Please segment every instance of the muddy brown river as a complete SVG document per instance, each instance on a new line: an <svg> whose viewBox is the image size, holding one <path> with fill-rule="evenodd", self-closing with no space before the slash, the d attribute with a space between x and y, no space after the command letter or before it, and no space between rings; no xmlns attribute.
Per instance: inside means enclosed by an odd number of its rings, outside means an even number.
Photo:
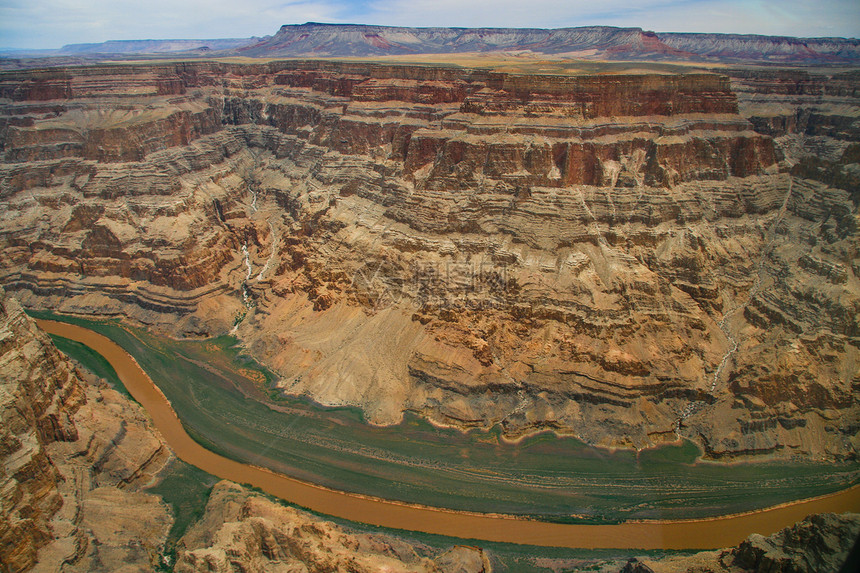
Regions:
<svg viewBox="0 0 860 573"><path fill-rule="evenodd" d="M147 411L166 442L179 458L217 477L255 486L274 496L324 514L373 525L476 540L572 548L671 549L710 549L736 545L751 533L771 534L802 519L811 513L860 511L860 485L831 495L798 501L753 512L706 519L669 521L636 521L610 525L563 524L530 520L513 516L471 513L407 504L328 489L259 467L229 459L206 449L188 435L166 397L132 357L109 338L80 326L45 320L37 320L38 325L47 332L79 342L99 353L112 365L130 393Z"/></svg>

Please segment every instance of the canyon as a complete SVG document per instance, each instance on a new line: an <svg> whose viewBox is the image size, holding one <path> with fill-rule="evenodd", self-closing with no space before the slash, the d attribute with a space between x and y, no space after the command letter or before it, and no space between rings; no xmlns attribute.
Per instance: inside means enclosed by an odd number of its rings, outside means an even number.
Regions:
<svg viewBox="0 0 860 573"><path fill-rule="evenodd" d="M164 494L151 489L153 484L166 480L178 461L141 406L65 358L15 300L0 291L0 348L2 444L0 451L0 485L3 491L0 524L0 571L16 573L23 571L142 572L159 570L192 571L233 571L235 563L242 563L246 571L319 571L326 570L426 572L454 570L477 573L490 570L488 556L479 548L455 545L439 550L418 549L391 535L352 530L276 502L234 483L221 481L209 486L204 510L171 549L166 546L169 531L178 517L177 509L169 505Z"/></svg>
<svg viewBox="0 0 860 573"><path fill-rule="evenodd" d="M713 460L772 458L849 462L857 457L858 316L857 193L860 170L857 72L741 68L677 73L634 71L541 75L468 68L318 60L249 63L193 62L106 65L0 73L0 275L3 285L29 308L128 319L169 336L202 337L231 332L254 357L278 374L277 392L309 397L326 406L360 406L370 424L397 424L410 411L441 425L466 429L499 426L508 440L551 429L602 447L639 449L689 438Z"/></svg>
<svg viewBox="0 0 860 573"><path fill-rule="evenodd" d="M262 38L116 41L0 57L0 571L495 571L710 572L839 570L860 533L860 514L809 511L856 512L860 373L860 44L856 39L672 33L598 26L559 29L415 28L307 22ZM851 486L840 493L760 511L740 512ZM93 330L33 319L29 315L89 325ZM678 523L685 515L722 516Z"/></svg>
<svg viewBox="0 0 860 573"><path fill-rule="evenodd" d="M82 373L61 354L15 300L0 293L0 336L2 340L2 402L0 408L3 423L2 458L3 516L0 526L0 561L3 571L47 571L64 562L75 571L116 570L125 561L136 561L145 570L153 568L170 524L169 510L153 496L142 492L143 487L165 466L171 454L151 428L144 412L104 384L82 382Z"/></svg>
<svg viewBox="0 0 860 573"><path fill-rule="evenodd" d="M0 371L3 375L0 406L3 434L0 453L3 517L0 521L0 567L4 571L233 571L237 566L246 571L438 571L481 572L519 570L524 566L546 570L653 571L809 571L838 568L849 552L851 542L860 532L860 514L814 515L771 536L752 535L735 548L707 552L631 558L609 555L601 557L528 554L510 559L503 549L456 545L440 549L381 532L368 532L337 524L284 505L264 495L228 481L209 482L204 509L185 526L176 545L167 546L168 529L180 518L183 510L169 504L165 490L153 490L152 484L168 481L176 459L140 405L64 357L15 300L0 292Z"/></svg>
<svg viewBox="0 0 860 573"><path fill-rule="evenodd" d="M695 62L812 64L856 64L860 56L860 41L854 38L801 38L740 34L669 33L651 31L633 27L589 26L551 29L527 28L468 28L408 27L308 22L300 25L283 25L275 35L226 50L223 54L257 57L375 57L399 55L413 57L422 54L502 53L550 58L635 61L691 61ZM108 46L106 42L101 49L107 53Z"/></svg>

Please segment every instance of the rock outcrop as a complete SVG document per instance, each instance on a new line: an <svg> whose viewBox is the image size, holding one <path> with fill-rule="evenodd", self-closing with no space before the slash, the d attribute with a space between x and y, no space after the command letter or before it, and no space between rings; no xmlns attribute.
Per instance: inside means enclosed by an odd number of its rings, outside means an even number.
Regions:
<svg viewBox="0 0 860 573"><path fill-rule="evenodd" d="M734 559L733 563L742 568L758 572L821 571L839 571L846 560L851 549L860 538L860 517L856 514L822 514L811 516L801 522L783 530L772 536L752 535L732 552Z"/></svg>
<svg viewBox="0 0 860 573"><path fill-rule="evenodd" d="M0 378L3 382L0 411L3 433L0 536L0 562L4 571L148 571L171 564L160 557L172 518L162 500L144 489L158 480L170 454L138 405L72 365L35 326L14 299L0 295ZM221 482L213 488L203 516L196 520L177 544L174 571L363 571L492 572L494 557L481 548L461 545L441 549L411 544L389 534L361 532L280 504L234 483ZM768 538L754 534L737 548L686 556L629 559L624 565L610 559L574 560L519 554L517 564L551 568L578 567L606 571L796 571L837 570L860 531L860 520L856 514L813 516Z"/></svg>
<svg viewBox="0 0 860 573"><path fill-rule="evenodd" d="M768 537L756 534L752 535L735 548L700 553L687 556L667 557L661 559L633 558L621 569L620 573L669 573L686 572L739 573L743 572L766 573L815 573L825 571L838 572L852 570L843 568L855 543L860 539L860 515L851 513L841 514L823 514L811 515L802 521Z"/></svg>
<svg viewBox="0 0 860 573"><path fill-rule="evenodd" d="M584 59L658 61L694 61L790 63L856 63L860 58L860 40L840 38L800 38L751 35L670 33L647 31L640 28L619 28L602 26L550 29L472 28L418 28L347 24L330 24L309 22L301 25L283 25L275 35L235 49L233 53L244 56L261 57L300 57L309 55L336 57L509 52Z"/></svg>
<svg viewBox="0 0 860 573"><path fill-rule="evenodd" d="M522 75L458 68L299 61L240 65L208 62L89 67L0 74L2 149L5 161L0 167L0 277L25 304L67 312L124 316L177 336L234 332L257 358L282 376L278 388L332 405L360 405L374 424L397 423L407 409L458 428L500 426L510 438L551 428L602 446L642 448L688 436L715 459L760 455L838 460L857 458L858 319L857 208L850 115L856 111L856 76L814 76L833 113L811 113L804 129L825 130L797 147L795 133L781 132L791 113L765 113L753 102L780 102L779 90L797 90L775 73L683 74Z"/></svg>
<svg viewBox="0 0 860 573"><path fill-rule="evenodd" d="M457 546L440 554L433 559L419 555L413 546L389 536L352 532L335 524L292 508L281 505L230 482L221 482L213 489L205 514L179 542L175 569L177 573L209 572L224 573L235 571L237 567L249 573L269 571L348 571L373 573L377 571L412 572L458 571L464 573L489 573L492 569L487 555L478 548Z"/></svg>
<svg viewBox="0 0 860 573"><path fill-rule="evenodd" d="M3 431L0 464L0 570L11 573L53 571L76 572L152 571L169 564L162 556L167 535L174 518L161 498L145 490L159 479L171 454L144 412L130 400L73 365L23 311L17 302L0 292L0 427ZM206 512L179 542L175 571L234 571L236 565L244 571L304 571L333 570L372 571L440 571L491 572L488 556L478 548L457 546L437 552L433 558L419 555L414 547L390 535L359 533L274 502L236 484L220 482L211 493Z"/></svg>
<svg viewBox="0 0 860 573"><path fill-rule="evenodd" d="M0 559L5 571L100 571L149 571L154 567L172 521L167 508L158 497L140 491L158 474L170 455L142 411L108 386L82 382L82 375L23 312L18 302L0 293L2 352L0 371L3 382L2 405L2 492L3 518L0 524Z"/></svg>
<svg viewBox="0 0 860 573"><path fill-rule="evenodd" d="M75 371L45 339L14 299L6 298L0 289L0 368L2 384L0 408L0 436L2 467L0 486L2 507L0 527L0 560L10 571L21 571L31 568L36 561L38 550L49 542L52 536L50 521L63 504L59 486L62 476L48 454L48 446L57 441L75 441L79 435L71 418L86 400Z"/></svg>

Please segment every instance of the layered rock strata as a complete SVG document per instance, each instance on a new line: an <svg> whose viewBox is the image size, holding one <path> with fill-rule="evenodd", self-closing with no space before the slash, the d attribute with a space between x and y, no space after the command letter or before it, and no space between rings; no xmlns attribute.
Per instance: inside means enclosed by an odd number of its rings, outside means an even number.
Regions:
<svg viewBox="0 0 860 573"><path fill-rule="evenodd" d="M394 424L412 410L438 423L467 428L500 424L509 438L552 428L603 446L642 448L688 436L715 459L759 454L835 460L856 458L859 414L855 398L858 382L857 206L848 124L831 114L824 142L824 175L792 159L796 145L754 109L752 92L771 102L767 76L741 70L729 77L704 73L560 76L522 75L453 68L329 62L280 62L246 65L197 62L6 73L1 75L3 153L0 180L3 281L27 304L61 311L123 315L175 335L234 332L257 357L281 375L280 389L332 405L360 405L373 423ZM857 111L854 75L815 78L836 96L848 119Z"/></svg>
<svg viewBox="0 0 860 573"><path fill-rule="evenodd" d="M226 573L239 569L251 573L269 571L348 571L373 573L378 571L417 572L457 571L465 573L489 573L492 569L489 558L481 549L467 546L455 546L432 559L420 556L413 546L388 536L352 532L335 524L274 502L231 482L220 482L213 490L205 514L182 539L178 547L175 571L179 573L207 572Z"/></svg>
<svg viewBox="0 0 860 573"><path fill-rule="evenodd" d="M33 324L13 298L0 296L0 372L3 385L0 407L3 435L1 484L0 563L4 571L153 571L157 566L179 572L214 571L423 571L490 572L499 559L481 548L462 545L440 550L416 546L388 534L360 532L272 501L267 497L226 481L215 485L202 516L194 522L176 546L174 564L162 557L163 545L173 518L162 500L144 489L161 477L169 452L139 406L102 383L74 367ZM808 571L837 570L860 531L857 514L813 516L772 536L753 535L736 548L687 556L630 559L623 567L617 559L577 559L522 555L516 563L550 570L583 568L605 571Z"/></svg>
<svg viewBox="0 0 860 573"><path fill-rule="evenodd" d="M768 537L753 534L736 547L712 552L704 552L688 556L666 557L661 559L633 558L621 569L621 573L665 573L710 571L714 573L766 572L773 573L836 571L850 571L850 565L845 565L853 546L860 537L860 514L845 513L813 515Z"/></svg>
<svg viewBox="0 0 860 573"><path fill-rule="evenodd" d="M0 336L3 340L0 367L3 382L2 405L2 490L3 517L0 526L0 559L4 571L150 571L155 567L172 520L160 498L141 491L163 467L170 454L140 408L105 385L82 383L81 373L54 347L47 335L40 331L15 300L1 293Z"/></svg>
<svg viewBox="0 0 860 573"><path fill-rule="evenodd" d="M2 401L0 413L2 420L0 488L2 492L2 532L0 536L0 560L9 570L20 571L33 567L39 549L50 541L52 534L50 521L63 503L59 488L62 477L50 458L47 449L52 442L76 440L79 436L71 418L85 401L84 393L78 382L75 370L56 352L44 352L44 339L14 300L3 297L0 290L0 370L2 374Z"/></svg>
<svg viewBox="0 0 860 573"><path fill-rule="evenodd" d="M273 35L234 49L233 54L256 57L300 57L308 55L334 57L405 55L414 57L419 54L503 53L525 55L543 54L561 58L608 60L631 60L696 61L789 63L796 62L811 64L857 63L860 58L860 40L840 38L799 38L753 35L652 32L637 28L622 28L599 26L551 29L517 28L419 28L348 24L330 24L309 22L301 25L284 25Z"/></svg>
<svg viewBox="0 0 860 573"><path fill-rule="evenodd" d="M19 304L0 290L0 427L3 431L0 454L0 571L12 573L52 571L75 572L146 572L161 568L178 571L314 571L458 571L478 573L491 570L488 556L481 549L461 546L434 551L435 557L420 556L414 547L390 535L359 533L279 504L233 483L222 482L213 489L204 514L178 543L175 565L165 555L165 542L174 517L162 498L145 490L162 477L171 453L138 405L70 363L23 312Z"/></svg>

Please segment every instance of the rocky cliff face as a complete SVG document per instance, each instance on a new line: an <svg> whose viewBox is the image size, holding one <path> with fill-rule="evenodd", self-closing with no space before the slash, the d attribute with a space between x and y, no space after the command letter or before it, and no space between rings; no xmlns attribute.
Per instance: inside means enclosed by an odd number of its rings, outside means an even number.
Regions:
<svg viewBox="0 0 860 573"><path fill-rule="evenodd" d="M856 458L858 319L856 187L852 187L851 118L857 113L855 76L815 77L831 112L808 114L804 129L828 131L802 140L782 129L791 114L757 112L756 97L769 107L792 82L739 70L731 78L711 74L661 75L531 76L452 68L328 62L277 62L251 65L200 63L96 67L0 74L4 163L0 167L0 274L26 304L72 312L124 315L174 334L236 333L255 355L281 375L280 389L331 404L358 404L374 423L396 423L407 409L456 427L501 425L509 437L546 429L561 430L598 445L640 448L689 436L715 458L764 454L831 459Z"/></svg>
<svg viewBox="0 0 860 573"><path fill-rule="evenodd" d="M50 541L52 534L49 522L63 503L58 484L62 477L48 455L47 448L52 442L77 440L77 430L71 419L86 400L74 370L57 351L45 351L46 336L41 334L14 299L5 298L0 289L0 371L2 375L2 398L0 414L2 421L0 489L2 496L2 526L0 530L0 561L13 572L28 569L35 563L38 550Z"/></svg>
<svg viewBox="0 0 860 573"><path fill-rule="evenodd" d="M174 518L161 498L144 490L160 478L171 454L143 411L127 398L72 365L24 313L17 302L0 291L0 427L2 431L0 457L0 571L11 573L53 571L76 572L144 572L168 565L162 558L166 537ZM433 559L420 556L412 546L392 536L358 533L282 505L224 481L212 491L206 513L180 541L175 571L233 571L236 565L247 571L291 570L420 571L490 572L489 558L478 548L456 547L437 552Z"/></svg>
<svg viewBox="0 0 860 573"><path fill-rule="evenodd" d="M845 513L811 515L802 521L768 537L756 534L751 535L737 547L710 552L704 552L688 556L668 557L658 560L633 558L622 568L620 573L663 573L688 572L739 573L743 572L768 573L812 573L822 571L844 571L843 567L854 544L860 537L860 514Z"/></svg>
<svg viewBox="0 0 860 573"><path fill-rule="evenodd" d="M621 28L597 26L572 28L549 29L461 28L418 28L344 24L309 23L299 25L285 25L274 35L235 49L232 53L259 57L346 56L367 56L503 52L535 53L565 57L626 60L677 60L740 62L856 63L860 57L860 43L857 39L772 37L755 35L660 33L634 28Z"/></svg>
<svg viewBox="0 0 860 573"><path fill-rule="evenodd" d="M158 480L170 454L140 408L115 391L74 367L22 311L14 299L0 295L0 371L3 388L0 404L3 449L0 453L3 517L0 523L0 567L4 571L149 571L169 565L159 557L172 519L162 500L144 489ZM435 571L490 572L497 558L478 547L458 546L440 550L414 545L387 534L361 532L280 504L231 482L221 482L213 489L204 512L177 544L174 571L332 571ZM860 530L857 514L813 516L771 537L751 536L737 548L677 557L632 559L622 567L617 559L571 559L520 555L516 563L552 570L574 567L605 571L806 571L837 570Z"/></svg>
<svg viewBox="0 0 860 573"><path fill-rule="evenodd" d="M208 572L225 573L235 571L237 567L250 573L269 571L348 571L372 573L378 571L413 572L459 571L465 573L489 573L492 569L488 556L479 548L456 546L431 558L420 556L413 546L389 536L357 533L293 508L285 507L230 482L220 482L213 490L205 514L181 540L177 553L176 573Z"/></svg>
<svg viewBox="0 0 860 573"><path fill-rule="evenodd" d="M3 387L0 417L2 421L1 482L0 560L3 571L114 571L124 564L126 571L148 571L154 567L171 522L167 507L155 496L139 492L163 466L169 454L142 412L109 387L82 383L81 374L23 312L18 302L1 294L0 335L3 344L0 371Z"/></svg>
<svg viewBox="0 0 860 573"><path fill-rule="evenodd" d="M833 515L832 513L812 516L769 537L754 534L732 551L733 563L737 566L754 571L811 571L840 570L854 545L860 538L860 517L856 514Z"/></svg>

